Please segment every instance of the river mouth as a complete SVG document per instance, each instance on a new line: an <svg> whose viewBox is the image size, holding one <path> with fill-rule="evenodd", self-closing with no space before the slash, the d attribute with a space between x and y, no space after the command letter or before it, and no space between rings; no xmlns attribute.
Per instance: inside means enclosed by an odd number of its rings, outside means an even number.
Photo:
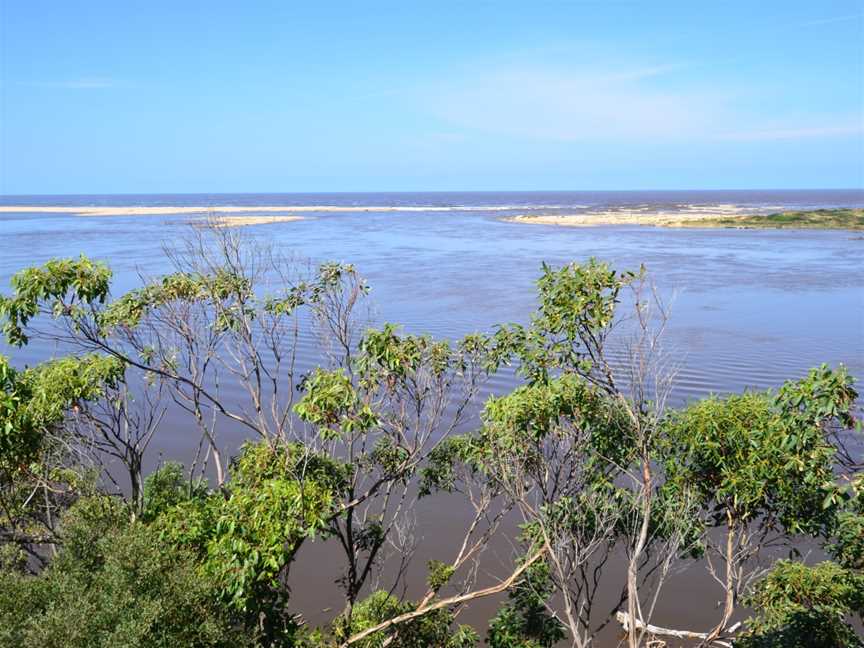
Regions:
<svg viewBox="0 0 864 648"><path fill-rule="evenodd" d="M529 227L501 219L501 209L482 209L491 199L485 195L459 199L476 202L471 210L417 210L417 203L430 205L443 199L415 196L404 209L316 212L315 218L251 226L247 233L314 262L332 260L354 263L372 285L373 321L401 323L406 331L453 338L475 331L489 331L497 323L526 320L534 305L534 286L542 262L556 265L595 256L623 269L645 265L672 307L667 346L682 359L671 404L677 405L706 395L775 387L822 363L845 364L854 376L864 377L864 277L861 272L862 241L845 231L668 230L623 225L598 228ZM106 261L115 271L117 293L139 284L139 273L153 276L169 270L161 247L188 229L187 214L160 214L141 219L132 215L90 220L69 213L0 213L5 253L0 262L0 282L6 287L13 272L53 257L86 255ZM305 546L292 574L293 599L312 625L333 617L322 611L338 598L333 546L315 541ZM672 579L656 619L657 624L703 630L716 621L713 605L721 593L699 569L690 568ZM419 545L411 575L412 587L422 587L426 561L449 547L465 513L442 499L433 498L417 503ZM182 435L184 420L176 413L166 419L151 448L149 469L163 457L189 461L198 439ZM515 519L489 553L489 574L511 560ZM2 349L19 366L41 360L56 351L36 343L23 349ZM473 604L460 620L482 625L497 603L491 600ZM246 437L242 430L224 423L219 433L228 454L234 453ZM505 371L490 381L489 391L503 394L519 383ZM307 367L317 361L312 335L300 350ZM562 197L544 195L533 197L536 204L555 205ZM386 204L386 196L363 197L371 207ZM508 194L499 198L498 203L522 209ZM789 205L804 202L800 194L788 192ZM841 204L840 197L829 195L820 204ZM584 205L590 198L573 194L571 202ZM770 195L764 202L774 204L784 196ZM178 204L166 196L161 204Z"/></svg>
<svg viewBox="0 0 864 648"><path fill-rule="evenodd" d="M852 232L834 231L673 230L624 225L582 228L522 225L501 219L509 211L587 209L725 209L756 210L768 207L849 206L864 203L864 191L787 192L602 192L306 195L6 197L0 204L26 204L33 208L119 205L126 209L164 209L164 205L241 204L260 210L262 205L289 204L316 209L325 204L351 211L317 212L305 220L265 222L242 228L251 238L260 237L283 251L316 262L333 260L353 263L370 282L377 321L395 322L410 332L452 338L476 331L487 331L500 322L525 321L534 304L534 284L543 262L555 265L596 257L620 270L645 265L672 309L668 342L684 359L675 394L681 399L778 385L823 362L847 364L854 376L864 374L864 279L860 270L862 240ZM140 284L139 274L155 276L168 270L162 247L188 230L188 214L83 218L74 213L6 212L0 213L5 252L0 261L0 285L5 286L16 270L56 257L85 255L106 261L115 272L115 293ZM5 352L20 363L43 356L46 350L32 347ZM386 206L389 211L364 211Z"/></svg>

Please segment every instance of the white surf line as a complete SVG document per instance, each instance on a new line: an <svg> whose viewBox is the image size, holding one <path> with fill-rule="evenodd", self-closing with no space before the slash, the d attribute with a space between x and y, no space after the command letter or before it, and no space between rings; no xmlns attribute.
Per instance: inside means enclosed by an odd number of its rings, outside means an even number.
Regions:
<svg viewBox="0 0 864 648"><path fill-rule="evenodd" d="M530 211L564 209L576 209L582 206L534 205L450 206L347 206L323 205L248 206L68 206L0 205L0 213L66 213L84 216L174 215L179 214L267 213L276 212L282 213L295 212L428 212L491 211Z"/></svg>

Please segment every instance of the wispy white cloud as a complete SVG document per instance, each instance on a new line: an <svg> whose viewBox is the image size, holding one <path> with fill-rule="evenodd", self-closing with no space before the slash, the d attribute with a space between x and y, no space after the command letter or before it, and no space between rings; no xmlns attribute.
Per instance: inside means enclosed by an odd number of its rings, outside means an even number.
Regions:
<svg viewBox="0 0 864 648"><path fill-rule="evenodd" d="M475 69L460 76L454 75L428 86L419 99L425 108L454 128L464 131L560 142L641 140L646 142L689 141L757 141L828 138L863 134L862 120L854 114L823 112L816 114L801 114L794 93L786 100L775 88L753 84L733 85L712 81L709 69L704 75L682 74L697 64L624 65L605 68L574 66L568 69L540 64L531 66L503 65Z"/></svg>
<svg viewBox="0 0 864 648"><path fill-rule="evenodd" d="M683 136L709 128L723 109L719 97L701 90L677 91L666 89L649 82L657 77L673 73L686 66L676 64L603 70L583 69L565 71L539 67L516 67L494 70L484 70L457 80L446 80L428 87L425 105L447 121L462 128L508 135L564 141L573 141L602 138L661 137Z"/></svg>
<svg viewBox="0 0 864 648"><path fill-rule="evenodd" d="M864 135L864 125L860 124L856 125L852 124L841 126L818 126L783 128L774 128L724 133L720 135L721 139L744 141L779 140L787 140L807 138L825 138Z"/></svg>

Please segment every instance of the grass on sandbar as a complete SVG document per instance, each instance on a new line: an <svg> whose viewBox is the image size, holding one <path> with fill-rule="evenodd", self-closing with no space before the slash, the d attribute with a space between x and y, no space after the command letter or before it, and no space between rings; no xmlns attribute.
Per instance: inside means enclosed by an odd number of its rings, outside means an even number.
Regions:
<svg viewBox="0 0 864 648"><path fill-rule="evenodd" d="M845 208L841 209L821 209L805 211L787 211L766 215L758 215L736 216L703 219L680 223L684 226L699 227L724 227L776 229L831 229L864 230L864 208Z"/></svg>

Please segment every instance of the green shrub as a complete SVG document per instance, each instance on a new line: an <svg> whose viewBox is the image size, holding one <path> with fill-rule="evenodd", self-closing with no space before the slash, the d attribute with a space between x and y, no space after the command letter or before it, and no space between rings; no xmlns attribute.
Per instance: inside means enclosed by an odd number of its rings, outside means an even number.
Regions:
<svg viewBox="0 0 864 648"><path fill-rule="evenodd" d="M393 648L469 648L477 643L477 634L469 626L462 626L452 629L453 617L447 609L438 609L412 620L398 625L394 640L386 643L389 636L393 634L393 629L379 631L354 644L358 648L382 648L387 645ZM403 602L384 591L376 591L353 607L350 623L342 616L334 624L335 633L338 638L346 638L399 615L414 610L414 604L408 601Z"/></svg>
<svg viewBox="0 0 864 648"><path fill-rule="evenodd" d="M177 549L160 540L152 530L140 523L129 523L126 516L118 515L118 507L106 498L81 500L64 518L65 543L57 560L39 576L29 576L8 572L0 573L0 647L45 648L102 648L132 647L163 648L247 645L246 640L231 622L231 615L218 601L215 584L203 576L189 553Z"/></svg>
<svg viewBox="0 0 864 648"><path fill-rule="evenodd" d="M748 631L734 646L745 648L851 648L864 646L864 642L849 622L853 615L861 617L864 612L864 577L831 562L824 562L812 567L796 562L781 560L757 586L747 604L759 612L748 621Z"/></svg>

